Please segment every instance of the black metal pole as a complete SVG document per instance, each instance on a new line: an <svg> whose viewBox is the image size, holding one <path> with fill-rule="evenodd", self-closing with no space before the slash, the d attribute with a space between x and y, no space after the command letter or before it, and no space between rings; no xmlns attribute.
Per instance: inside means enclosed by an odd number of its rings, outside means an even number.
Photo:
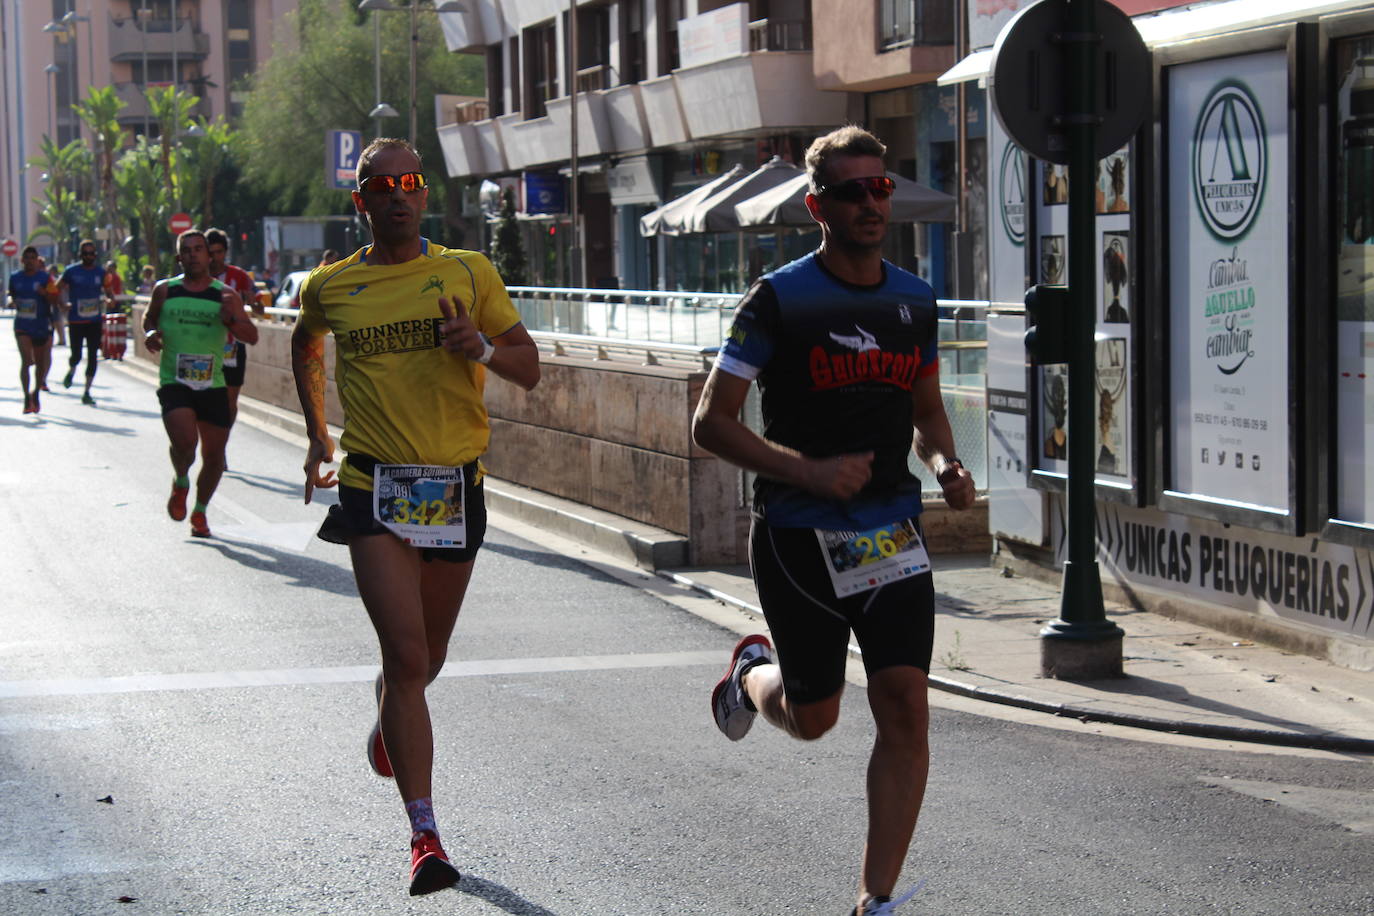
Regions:
<svg viewBox="0 0 1374 916"><path fill-rule="evenodd" d="M1066 515L1067 558L1064 567L1060 617L1041 630L1043 667L1048 675L1074 677L1108 676L1121 673L1120 640L1124 631L1106 619L1096 554L1095 515L1095 370L1096 286L1095 201L1097 111L1094 95L1097 89L1095 57L1102 38L1095 33L1094 0L1069 0L1064 34L1069 93L1066 129L1069 154L1069 297L1070 307L1067 510Z"/></svg>

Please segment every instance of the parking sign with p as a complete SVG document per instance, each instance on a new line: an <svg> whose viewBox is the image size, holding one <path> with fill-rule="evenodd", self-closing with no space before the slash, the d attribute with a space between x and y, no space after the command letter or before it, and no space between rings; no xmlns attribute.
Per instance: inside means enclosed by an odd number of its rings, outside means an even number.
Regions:
<svg viewBox="0 0 1374 916"><path fill-rule="evenodd" d="M357 162L363 148L361 132L348 130L331 130L326 132L326 153L325 170L326 186L331 189L349 190L355 187Z"/></svg>

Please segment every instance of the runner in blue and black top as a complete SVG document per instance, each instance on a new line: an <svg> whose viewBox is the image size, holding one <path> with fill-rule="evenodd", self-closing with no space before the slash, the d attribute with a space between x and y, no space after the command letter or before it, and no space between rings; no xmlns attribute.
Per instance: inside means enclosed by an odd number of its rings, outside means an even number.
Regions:
<svg viewBox="0 0 1374 916"><path fill-rule="evenodd" d="M51 359L52 331L50 301L55 295L48 272L42 269L36 248L29 246L23 250L21 257L22 269L9 277L8 294L12 305L15 309L14 330L21 357L20 379L24 397L24 413L38 413L40 409L39 390L45 388ZM32 385L30 379L30 367L34 367Z"/></svg>
<svg viewBox="0 0 1374 916"><path fill-rule="evenodd" d="M64 387L70 388L84 345L87 361L83 403L93 405L91 386L97 370L99 350L106 302L111 301L105 289L105 269L98 264L98 253L93 240L83 240L79 246L80 262L69 266L63 274L59 286L68 303L67 323L70 352L69 369L63 380Z"/></svg>
<svg viewBox="0 0 1374 916"><path fill-rule="evenodd" d="M922 803L928 767L927 683L934 628L934 590L921 522L921 486L907 466L911 450L934 471L950 508L969 508L975 495L973 479L956 457L939 387L934 294L925 282L881 259L894 183L885 173L883 144L861 128L847 126L816 140L807 152L808 209L823 231L819 250L764 277L744 296L695 414L695 442L757 475L750 543L751 568L772 639L758 633L741 638L710 701L716 724L732 740L743 738L758 713L796 738L817 739L838 721L850 632L861 648L878 735L868 769L870 818L854 915L888 915L900 901L892 898ZM738 420L752 382L762 390L762 437Z"/></svg>

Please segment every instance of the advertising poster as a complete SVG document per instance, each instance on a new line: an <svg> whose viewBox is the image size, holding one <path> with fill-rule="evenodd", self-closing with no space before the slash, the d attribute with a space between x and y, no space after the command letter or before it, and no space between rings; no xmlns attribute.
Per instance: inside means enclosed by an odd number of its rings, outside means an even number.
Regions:
<svg viewBox="0 0 1374 916"><path fill-rule="evenodd" d="M1027 378L1023 337L1027 327L1023 314L990 314L988 320L987 423L987 474L989 526L992 533L1011 537L1034 544L1042 544L1045 534L1044 493L1027 485L1029 449Z"/></svg>
<svg viewBox="0 0 1374 916"><path fill-rule="evenodd" d="M1041 236L1040 278L1039 283L1051 285L1067 285L1067 242L1066 235L1056 235Z"/></svg>
<svg viewBox="0 0 1374 916"><path fill-rule="evenodd" d="M1040 446L1038 468L1060 473L1067 473L1067 449L1068 367L1064 364L1054 364L1040 367L1040 398L1041 404L1039 429L1042 439Z"/></svg>
<svg viewBox="0 0 1374 916"><path fill-rule="evenodd" d="M989 298L996 302L1021 303L1026 289L1030 284L1026 275L1026 240L1028 227L1027 162L1025 153L1005 135L998 118L989 118L989 160L993 167L988 177L990 209L989 216Z"/></svg>
<svg viewBox="0 0 1374 916"><path fill-rule="evenodd" d="M1096 196L1096 210L1097 214L1125 213L1130 211L1129 192L1129 149L1122 149L1098 163L1098 180Z"/></svg>
<svg viewBox="0 0 1374 916"><path fill-rule="evenodd" d="M1124 230L1104 231L1101 236L1103 293L1102 322L1110 324L1126 324L1130 323L1129 270L1130 233Z"/></svg>
<svg viewBox="0 0 1374 916"><path fill-rule="evenodd" d="M1337 457L1335 517L1357 524L1374 525L1374 110L1369 105L1374 96L1374 39L1366 37L1342 42L1336 48L1337 95L1336 112L1340 155L1337 187L1339 219L1337 279L1336 388L1337 406L1336 445Z"/></svg>
<svg viewBox="0 0 1374 916"><path fill-rule="evenodd" d="M1172 475L1166 488L1177 493L1283 513L1290 512L1289 427L1289 287L1287 58L1278 51L1175 66L1169 74L1167 182L1171 206L1168 227Z"/></svg>
<svg viewBox="0 0 1374 916"><path fill-rule="evenodd" d="M1099 338L1096 342L1096 366L1095 381L1099 447L1096 463L1096 471L1099 476L1123 478L1129 476L1128 410L1129 400L1129 373L1127 363L1127 339L1119 337Z"/></svg>

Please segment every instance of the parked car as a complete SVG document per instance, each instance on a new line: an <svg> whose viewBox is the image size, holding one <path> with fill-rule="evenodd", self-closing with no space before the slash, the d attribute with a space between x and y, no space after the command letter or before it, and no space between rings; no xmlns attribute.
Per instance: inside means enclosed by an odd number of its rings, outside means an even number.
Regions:
<svg viewBox="0 0 1374 916"><path fill-rule="evenodd" d="M274 304L277 308L286 308L299 309L299 294L304 282L311 272L310 270L291 271L285 278L282 283Z"/></svg>

